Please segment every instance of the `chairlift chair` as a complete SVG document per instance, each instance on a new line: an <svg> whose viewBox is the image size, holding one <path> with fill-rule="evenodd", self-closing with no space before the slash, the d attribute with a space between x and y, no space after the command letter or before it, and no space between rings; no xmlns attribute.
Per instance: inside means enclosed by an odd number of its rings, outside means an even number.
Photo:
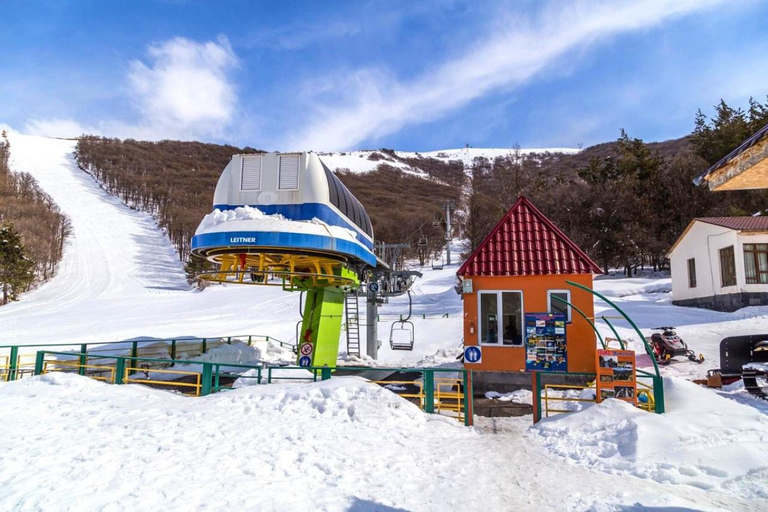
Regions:
<svg viewBox="0 0 768 512"><path fill-rule="evenodd" d="M444 258L441 257L437 258L433 258L432 263L432 269L435 270L442 270L444 265L443 259Z"/></svg>
<svg viewBox="0 0 768 512"><path fill-rule="evenodd" d="M420 247L426 247L428 244L428 239L426 236L422 236L419 238L418 245Z"/></svg>
<svg viewBox="0 0 768 512"><path fill-rule="evenodd" d="M408 316L404 319L393 322L390 331L389 343L392 350L400 350L411 351L413 350L415 335L415 329L414 325L410 320L412 313L412 299L410 291L408 289L409 305L409 311ZM397 341L395 337L396 332L399 333Z"/></svg>

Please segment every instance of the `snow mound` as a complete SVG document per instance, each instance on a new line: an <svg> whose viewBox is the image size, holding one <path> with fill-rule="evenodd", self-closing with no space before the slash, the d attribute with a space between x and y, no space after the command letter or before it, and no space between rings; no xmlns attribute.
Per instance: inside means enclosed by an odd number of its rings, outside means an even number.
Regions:
<svg viewBox="0 0 768 512"><path fill-rule="evenodd" d="M248 206L244 206L229 210L223 211L217 208L205 216L198 227L196 234L218 225L235 220L259 220L263 219L286 220L285 217L279 214L267 215L257 208Z"/></svg>
<svg viewBox="0 0 768 512"><path fill-rule="evenodd" d="M532 436L547 450L574 463L592 467L610 473L629 474L663 483L692 485L704 489L718 488L743 495L764 498L768 497L768 480L757 478L768 471L768 417L759 411L684 380L665 377L666 415L649 414L619 400L609 400L576 414L562 415L543 420L531 429Z"/></svg>
<svg viewBox="0 0 768 512"><path fill-rule="evenodd" d="M427 421L426 415L415 405L389 391L358 377L337 377L329 380L304 384L274 384L258 386L253 385L243 387L226 395L233 402L241 403L247 402L260 410L262 414L277 414L288 417L312 418L331 418L335 421L348 422L361 422L373 427L388 424L396 424L402 427L409 425L419 425Z"/></svg>

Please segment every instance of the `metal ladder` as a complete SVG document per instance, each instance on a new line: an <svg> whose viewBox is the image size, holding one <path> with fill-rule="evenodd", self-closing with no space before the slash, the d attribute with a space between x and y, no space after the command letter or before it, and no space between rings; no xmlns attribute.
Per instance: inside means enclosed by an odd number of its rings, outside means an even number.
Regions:
<svg viewBox="0 0 768 512"><path fill-rule="evenodd" d="M356 291L345 294L345 311L346 325L347 347L347 355L354 356L360 357L360 342L359 319L358 297Z"/></svg>

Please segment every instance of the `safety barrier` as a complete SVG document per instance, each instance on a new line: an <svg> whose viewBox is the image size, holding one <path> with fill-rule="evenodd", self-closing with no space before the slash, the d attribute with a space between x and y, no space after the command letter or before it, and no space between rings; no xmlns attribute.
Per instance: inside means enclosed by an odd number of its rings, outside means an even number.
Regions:
<svg viewBox="0 0 768 512"><path fill-rule="evenodd" d="M219 362L205 362L190 360L176 360L127 356L111 356L42 350L37 352L34 371L36 375L54 371L68 371L118 385L140 383L161 387L189 389L194 396L203 396L230 389L233 381L240 378L255 379L258 384L267 384L280 380L303 381L329 380L337 370L349 374L370 371L371 367L315 367L281 366ZM473 425L472 384L472 370L443 368L389 368L375 367L376 371L416 373L421 376L411 381L383 381L378 383L386 385L408 383L417 387L420 392L403 394L407 398L418 398L421 409L428 413L448 413L466 425ZM184 378L191 378L192 382L152 378L155 373L180 375ZM460 378L438 377L442 374L459 374ZM97 371L110 371L110 377L99 376ZM256 370L246 377L241 374L249 370ZM99 364L88 364L91 360L103 361Z"/></svg>
<svg viewBox="0 0 768 512"><path fill-rule="evenodd" d="M41 373L44 374L56 372L75 373L79 373L81 369L85 371L87 376L93 379L110 383L114 383L115 379L115 368L109 366L83 365L78 362L58 361L45 361ZM109 373L108 377L102 376L103 373Z"/></svg>
<svg viewBox="0 0 768 512"><path fill-rule="evenodd" d="M163 359L164 361L176 360L181 353L185 359L201 355L216 347L235 342L241 342L250 346L254 343L262 341L271 342L295 352L296 346L267 335L252 334L220 337L190 338L172 338L120 341L18 345L0 345L0 380L9 381L33 374L35 353L39 350L57 350L53 347L80 347L78 352L68 352L68 356L76 354L82 366L92 363L96 357L111 355L113 359L118 356L130 355L132 357L139 357Z"/></svg>
<svg viewBox="0 0 768 512"><path fill-rule="evenodd" d="M585 402L596 403L596 397L591 399L587 398L560 396L556 395L552 396L549 395L549 390L562 390L564 391L582 389L595 389L590 386L564 385L552 384L544 384L544 407L545 417L549 417L549 412L560 413L565 413L576 412L572 409L559 409L550 407L549 403L550 401L570 403L573 402Z"/></svg>
<svg viewBox="0 0 768 512"><path fill-rule="evenodd" d="M551 395L549 390L564 390L595 389L590 385L542 383L542 375L550 376L563 380L570 377L577 378L590 382L595 380L597 374L589 373L542 372L531 372L532 378L533 400L533 419L535 423L541 420L542 416L549 417L550 413L567 413L576 412L576 410L560 409L550 406L550 402L589 402L596 403L596 398L592 399L576 397L566 397L558 395ZM662 378L644 370L636 369L636 381L638 398L637 407L646 411L660 414L664 412L664 398Z"/></svg>
<svg viewBox="0 0 768 512"><path fill-rule="evenodd" d="M464 422L464 410L465 397L464 388L462 379L435 378L435 408L438 413L445 411L455 415L460 422Z"/></svg>
<svg viewBox="0 0 768 512"><path fill-rule="evenodd" d="M171 387L182 387L182 391L187 388L193 388L192 394L195 396L200 396L202 388L201 379L201 374L197 372L170 370L147 369L140 367L127 367L124 368L123 383L136 383L151 384L156 386ZM191 376L195 379L195 383L180 382L176 380L153 379L151 374L155 373L166 374L171 374L185 376ZM147 376L143 378L133 376L134 372L144 372Z"/></svg>
<svg viewBox="0 0 768 512"><path fill-rule="evenodd" d="M371 381L395 393L404 398L410 398L419 399L419 408L424 409L424 403L425 395L422 383L418 381L410 381L395 380L391 381ZM400 392L407 390L407 386L413 386L418 389L418 393L406 393ZM403 387L403 389L398 389L398 386Z"/></svg>

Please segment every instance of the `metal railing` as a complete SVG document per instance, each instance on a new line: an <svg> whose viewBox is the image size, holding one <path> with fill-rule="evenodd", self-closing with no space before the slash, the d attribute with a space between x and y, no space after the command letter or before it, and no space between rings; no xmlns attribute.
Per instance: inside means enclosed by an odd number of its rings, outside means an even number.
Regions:
<svg viewBox="0 0 768 512"><path fill-rule="evenodd" d="M238 341L250 346L254 343L262 341L271 342L295 352L296 346L267 335L252 334L215 337L187 338L183 337L117 341L78 343L32 344L28 345L0 345L0 353L8 352L0 356L0 381L11 381L33 373L35 353L39 350L48 350L54 347L79 347L79 351L69 351L68 356L75 355L79 357L82 365L87 365L94 356L112 355L114 357L125 355L151 357L176 360L179 354L186 354L187 358L204 354L213 348ZM23 360L30 357L28 361Z"/></svg>
<svg viewBox="0 0 768 512"><path fill-rule="evenodd" d="M571 377L576 377L591 381L595 380L597 374L589 373L543 372L531 372L532 376L533 402L533 419L535 424L541 420L543 415L548 418L549 413L568 413L577 411L555 409L549 406L549 401L560 402L596 402L596 399L588 399L550 396L548 389L581 389L592 388L590 386L575 384L554 384L542 382L542 375L555 376L560 378ZM636 382L638 399L637 407L643 410L660 414L664 412L664 401L663 382L661 377L636 368Z"/></svg>
<svg viewBox="0 0 768 512"><path fill-rule="evenodd" d="M346 374L373 370L369 367L309 367L198 361L140 357L103 355L42 350L37 352L35 363L35 375L57 371L75 373L118 385L140 383L163 387L192 388L194 396L203 396L231 389L235 379L243 378L240 371L255 370L255 375L244 376L248 379L255 379L259 385L282 380L311 382L330 379L336 370L341 370ZM407 383L418 387L419 393L407 393L402 396L418 398L421 409L428 413L440 413L449 412L466 425L472 425L473 420L472 387L472 370L444 368L389 368L375 367L375 371L417 373L421 376L411 381L376 381L385 385ZM153 373L176 374L192 378L193 382L182 382L153 378ZM460 378L438 377L445 374L459 374ZM110 372L110 378L102 376L103 372ZM90 364L91 361L102 361L98 364ZM144 378L135 375L144 372Z"/></svg>
<svg viewBox="0 0 768 512"><path fill-rule="evenodd" d="M587 386L569 385L546 384L544 386L544 407L545 417L549 417L549 412L560 413L567 413L576 412L576 410L568 409L561 409L550 407L549 401L560 402L564 402L568 403L573 402L579 403L580 402L597 403L597 397L591 399L587 398L561 396L557 395L551 396L549 394L549 390L561 390L565 391L569 390L586 389L596 389L588 385Z"/></svg>

